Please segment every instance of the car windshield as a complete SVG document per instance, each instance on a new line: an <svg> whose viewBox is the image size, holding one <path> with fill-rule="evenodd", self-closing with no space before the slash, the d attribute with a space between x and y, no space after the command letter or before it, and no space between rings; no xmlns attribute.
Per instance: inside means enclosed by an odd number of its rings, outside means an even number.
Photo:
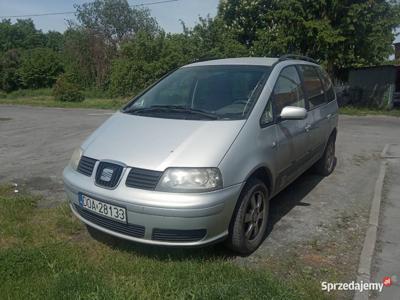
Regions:
<svg viewBox="0 0 400 300"><path fill-rule="evenodd" d="M123 109L125 113L164 118L184 119L219 120L242 119L246 118L251 110L261 91L264 83L270 73L270 67L260 66L245 66L241 65L231 66L221 66L197 66L181 68L164 78L143 94L135 99Z"/></svg>

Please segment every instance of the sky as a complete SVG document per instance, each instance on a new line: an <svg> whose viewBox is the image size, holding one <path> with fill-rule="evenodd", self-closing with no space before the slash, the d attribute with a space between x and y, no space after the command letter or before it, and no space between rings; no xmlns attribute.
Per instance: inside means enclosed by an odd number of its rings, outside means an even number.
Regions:
<svg viewBox="0 0 400 300"><path fill-rule="evenodd" d="M179 1L148 6L151 12L152 16L156 18L158 22L166 31L175 33L182 32L182 28L180 20L183 20L187 26L192 27L197 21L199 16L204 17L208 15L212 17L216 15L219 0L179 0ZM74 4L82 4L86 2L90 2L90 0L76 0L72 1L62 0L0 0L0 16L36 14L59 12L70 11L74 11ZM66 19L75 19L72 13L71 15L61 15L33 17L32 18L37 28L45 32L52 30L63 32L67 26ZM161 0L127 0L132 5L159 1ZM11 18L13 22L17 18Z"/></svg>

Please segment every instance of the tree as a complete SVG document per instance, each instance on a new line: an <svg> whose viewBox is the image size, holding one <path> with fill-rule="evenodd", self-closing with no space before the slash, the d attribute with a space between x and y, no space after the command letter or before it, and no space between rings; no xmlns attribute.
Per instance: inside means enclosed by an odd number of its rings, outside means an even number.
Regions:
<svg viewBox="0 0 400 300"><path fill-rule="evenodd" d="M5 52L0 58L0 89L6 92L10 92L17 89L21 86L21 81L18 72L21 62L21 55L20 51L16 49L12 49Z"/></svg>
<svg viewBox="0 0 400 300"><path fill-rule="evenodd" d="M96 34L89 29L78 26L74 27L70 27L64 34L65 41L64 46L63 57L65 69L69 76L75 78L74 82L84 88L93 87L105 89L107 86L109 75L111 60L116 54L116 53L106 42L103 36Z"/></svg>
<svg viewBox="0 0 400 300"><path fill-rule="evenodd" d="M213 18L208 17L206 18L199 18L199 21L191 31L184 27L185 32L191 41L191 43L193 50L193 58L222 58L233 57L248 56L248 51L246 46L237 41L233 32L225 27L223 22L219 17Z"/></svg>
<svg viewBox="0 0 400 300"><path fill-rule="evenodd" d="M234 57L247 55L247 49L232 37L234 36L224 29L220 21L209 18L200 18L198 23L192 30L183 25L184 32L180 34L165 34L164 32L154 35L144 32L140 32L128 41L122 44L120 56L113 61L111 73L110 87L112 94L125 96L134 94L143 89L168 72L181 66L205 58L209 59L214 58Z"/></svg>
<svg viewBox="0 0 400 300"><path fill-rule="evenodd" d="M48 48L36 48L31 50L27 50L22 57L22 61L21 66L19 70L19 74L23 87L28 88L37 89L35 88L51 87L55 82L59 74L62 73L63 69L61 62L57 54L52 50Z"/></svg>
<svg viewBox="0 0 400 300"><path fill-rule="evenodd" d="M128 2L125 0L96 0L93 2L75 6L77 11L76 15L80 25L88 29L97 34L104 36L108 43L116 46L122 42L122 41L130 38L140 31L150 34L158 33L159 29L158 25L155 19L150 16L149 10L144 8L138 9L129 6Z"/></svg>
<svg viewBox="0 0 400 300"><path fill-rule="evenodd" d="M267 13L273 11L275 7L274 0L221 0L218 11L218 17L222 19L225 24L225 28L231 30L237 37L238 41L245 45L250 46L256 38L257 31L258 31L265 26L265 17Z"/></svg>
<svg viewBox="0 0 400 300"><path fill-rule="evenodd" d="M112 66L110 89L112 94L117 95L126 96L134 94L143 89L169 70L168 64L163 63L162 54L165 50L166 44L166 37L164 33L157 36L153 36L144 32L139 32L134 38L122 45L120 57L114 60Z"/></svg>
<svg viewBox="0 0 400 300"><path fill-rule="evenodd" d="M0 52L4 52L11 49L21 48L22 49L31 49L37 47L43 47L45 43L45 36L41 31L36 29L32 20L30 19L22 20L18 20L13 25L9 19L4 20L0 21Z"/></svg>
<svg viewBox="0 0 400 300"><path fill-rule="evenodd" d="M64 47L64 38L62 33L55 31L49 31L49 32L45 34L45 47L48 48L49 48L57 52L61 51Z"/></svg>
<svg viewBox="0 0 400 300"><path fill-rule="evenodd" d="M117 57L123 43L132 39L140 32L142 32L154 37L160 32L157 22L151 17L148 9L138 9L130 7L126 0L97 0L81 5L76 6L78 24L70 22L70 26L65 35L65 62L67 73L70 73L82 87L89 87L93 86L104 90L108 88L112 60Z"/></svg>
<svg viewBox="0 0 400 300"><path fill-rule="evenodd" d="M396 1L374 0L329 0L318 0L314 1L302 0L233 0L221 2L218 15L223 19L226 26L235 32L237 39L248 46L255 55L280 55L286 53L296 53L310 56L323 62L330 73L336 73L341 69L358 66L380 64L387 58L392 51L392 44L394 40L394 30L400 23L399 6Z"/></svg>

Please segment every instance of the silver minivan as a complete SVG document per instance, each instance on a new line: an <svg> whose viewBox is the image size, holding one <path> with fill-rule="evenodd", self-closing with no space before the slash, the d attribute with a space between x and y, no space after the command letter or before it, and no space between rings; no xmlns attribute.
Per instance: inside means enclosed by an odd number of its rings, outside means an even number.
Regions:
<svg viewBox="0 0 400 300"><path fill-rule="evenodd" d="M198 62L179 68L161 79L139 95L97 129L74 153L63 174L65 187L73 213L89 227L120 238L147 244L175 246L199 246L225 240L232 250L242 254L249 254L259 246L265 237L269 213L269 200L312 166L322 176L328 176L335 168L335 143L338 119L338 107L331 80L325 71L310 58L289 55L279 58L237 58Z"/></svg>

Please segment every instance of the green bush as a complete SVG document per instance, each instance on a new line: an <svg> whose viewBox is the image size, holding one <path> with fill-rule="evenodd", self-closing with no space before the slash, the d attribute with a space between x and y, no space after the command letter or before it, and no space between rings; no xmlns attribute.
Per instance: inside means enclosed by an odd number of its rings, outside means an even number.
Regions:
<svg viewBox="0 0 400 300"><path fill-rule="evenodd" d="M21 51L17 49L9 50L3 54L0 54L0 89L6 92L10 92L16 90L21 87L21 82L18 70L20 66L21 62Z"/></svg>
<svg viewBox="0 0 400 300"><path fill-rule="evenodd" d="M21 66L19 70L19 73L23 87L28 88L34 89L46 87L51 87L55 82L58 76L63 70L62 64L58 54L52 50L48 48L37 48L30 50L28 50L24 53Z"/></svg>
<svg viewBox="0 0 400 300"><path fill-rule="evenodd" d="M65 102L82 102L85 98L82 92L77 85L69 81L67 77L63 75L61 75L58 79L56 83L53 88L53 95L55 98L57 100Z"/></svg>

